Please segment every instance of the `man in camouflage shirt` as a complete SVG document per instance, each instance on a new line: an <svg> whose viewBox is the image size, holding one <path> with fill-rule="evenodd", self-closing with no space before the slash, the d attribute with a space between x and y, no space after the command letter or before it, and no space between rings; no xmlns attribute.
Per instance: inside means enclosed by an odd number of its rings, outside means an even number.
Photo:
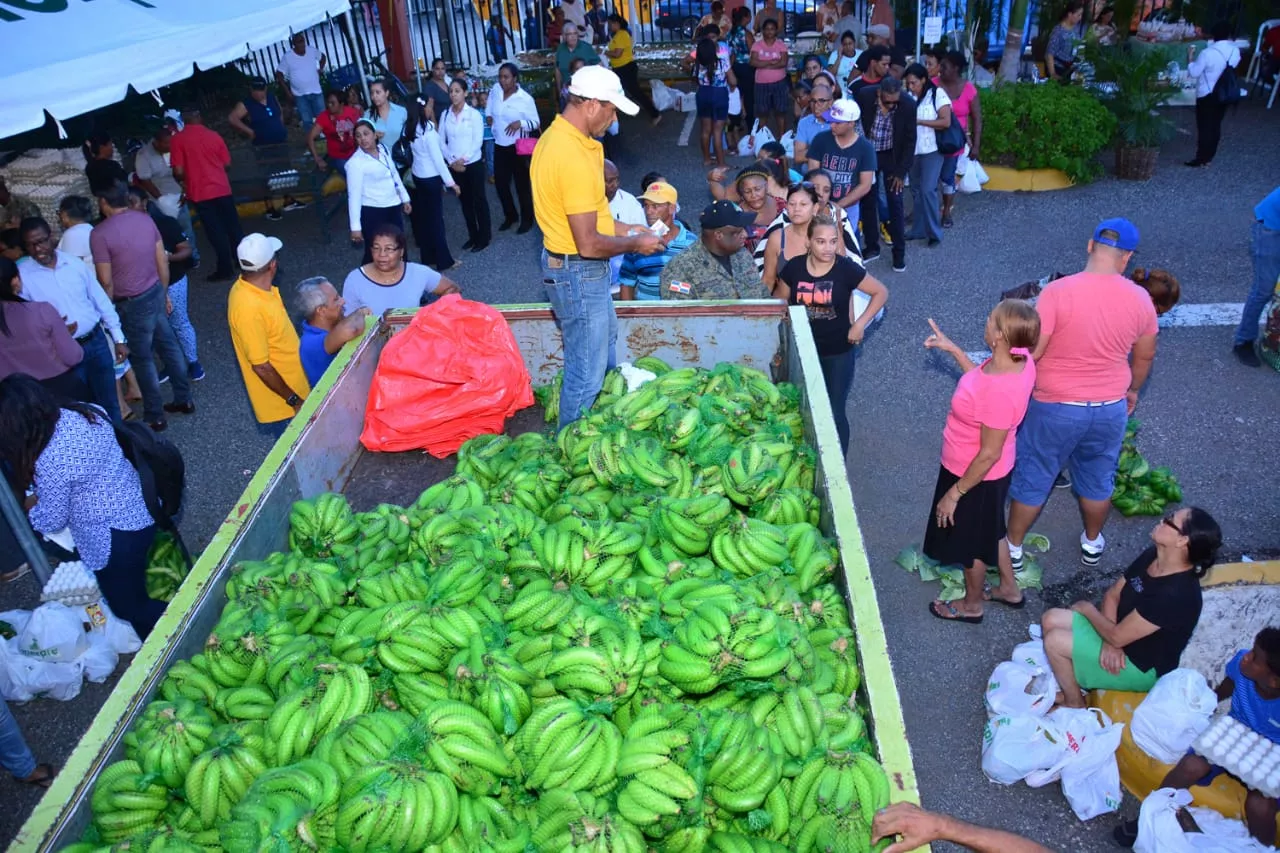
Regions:
<svg viewBox="0 0 1280 853"><path fill-rule="evenodd" d="M754 222L754 214L743 212L729 201L717 201L704 209L700 218L701 240L672 258L661 273L659 287L662 299L677 300L720 299L729 300L770 298L745 244L746 228Z"/></svg>

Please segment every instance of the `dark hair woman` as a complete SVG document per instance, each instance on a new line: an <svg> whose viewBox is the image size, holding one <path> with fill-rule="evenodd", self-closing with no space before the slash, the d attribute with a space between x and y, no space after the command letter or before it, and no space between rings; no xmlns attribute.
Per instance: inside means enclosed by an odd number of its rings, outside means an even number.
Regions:
<svg viewBox="0 0 1280 853"><path fill-rule="evenodd" d="M941 211L938 188L945 157L938 149L937 132L949 128L952 112L951 102L947 93L934 84L921 64L913 63L904 71L904 82L916 102L917 135L915 153L910 170L910 188L913 199L913 228L905 235L908 240L928 240L928 246L936 246L942 239Z"/></svg>
<svg viewBox="0 0 1280 853"><path fill-rule="evenodd" d="M807 252L782 265L773 295L792 304L806 307L843 454L847 455L850 439L848 399L853 379L857 345L863 341L867 326L875 319L888 298L888 289L861 266L840 253L842 240L839 226L828 216L816 216L809 223Z"/></svg>
<svg viewBox="0 0 1280 853"><path fill-rule="evenodd" d="M1045 51L1045 63L1049 78L1063 84L1070 84L1075 62L1074 51L1078 36L1076 31L1082 19L1084 6L1082 0L1069 0L1050 34Z"/></svg>
<svg viewBox="0 0 1280 853"><path fill-rule="evenodd" d="M81 560L87 569L97 573L98 584L115 614L131 623L141 638L146 638L167 605L147 596L145 581L148 553L156 533L155 521L148 513L137 472L123 455L112 426L101 409L57 395L31 377L19 374L0 380L0 459L5 463L13 490L20 495L31 489L34 493L28 513L33 529L46 535L69 527Z"/></svg>
<svg viewBox="0 0 1280 853"><path fill-rule="evenodd" d="M1016 429L1025 414L1035 380L1035 366L1030 357L1040 338L1040 319L1028 301L1004 300L997 305L986 320L983 339L993 354L978 366L929 319L932 333L923 345L951 355L963 372L952 396L943 436L941 463L931 506L931 518L925 533L924 554L944 565L963 566L966 595L958 602L933 601L928 608L936 618L977 624L983 619L985 579L989 568L998 566L1001 582L990 598L1016 608L1024 606L1007 548L1005 507L1016 453Z"/></svg>
<svg viewBox="0 0 1280 853"><path fill-rule="evenodd" d="M499 68L498 83L489 94L486 109L494 137L493 175L495 186L504 214L504 221L498 230L505 231L519 223L518 234L528 233L534 226L534 217L530 175L531 156L518 154L517 145L519 140L538 131L540 127L540 119L534 99L519 85L519 71L515 63L505 62ZM516 192L514 199L510 188L514 182ZM516 198L520 201L517 211Z"/></svg>
<svg viewBox="0 0 1280 853"><path fill-rule="evenodd" d="M610 37L605 50L611 68L618 77L624 90L629 98L647 111L651 118L651 124L655 126L661 121L661 113L656 107L647 89L640 86L638 67L633 54L633 38L629 31L629 26L625 18L615 12L608 16L607 21Z"/></svg>
<svg viewBox="0 0 1280 853"><path fill-rule="evenodd" d="M982 121L981 103L976 86L962 75L968 65L964 54L958 51L948 51L940 59L938 86L950 98L952 110L966 134L969 150L969 160L979 161L983 126ZM945 229L953 226L952 212L956 190L956 174L961 152L944 157L940 180L942 185L942 211L941 224Z"/></svg>
<svg viewBox="0 0 1280 853"><path fill-rule="evenodd" d="M97 196L117 183L127 183L128 176L122 165L114 159L115 148L110 137L107 133L96 132L83 142L81 148L87 164L85 170L89 183L91 196Z"/></svg>
<svg viewBox="0 0 1280 853"><path fill-rule="evenodd" d="M758 242L763 238L774 221L785 209L786 183L785 171L780 172L782 180L778 182L778 175L767 167L771 166L776 170L781 169L774 163L758 162L742 169L732 185L726 187L723 183L727 167L718 167L711 169L707 176L708 186L713 198L717 200L726 199L737 203L745 212L752 213L756 218L753 224L747 228L746 249L754 254Z"/></svg>
<svg viewBox="0 0 1280 853"><path fill-rule="evenodd" d="M445 159L460 187L459 200L469 237L462 247L478 253L488 247L492 235L490 214L486 196L486 168L483 152L484 119L478 110L467 104L468 83L465 79L456 78L449 83L450 107L441 114L439 125Z"/></svg>
<svg viewBox="0 0 1280 853"><path fill-rule="evenodd" d="M27 374L58 393L77 399L88 399L87 389L78 374L78 367L85 354L53 306L46 302L28 302L18 295L21 286L16 265L7 258L0 257L0 378L15 374Z"/></svg>
<svg viewBox="0 0 1280 853"><path fill-rule="evenodd" d="M765 287L773 291L778 284L778 271L792 259L808 251L808 229L813 218L821 212L819 195L813 183L795 183L789 188L786 201L785 224L771 230L763 242L765 246L762 279ZM839 254L843 254L843 242L839 247Z"/></svg>
<svg viewBox="0 0 1280 853"><path fill-rule="evenodd" d="M1089 601L1078 601L1069 609L1055 608L1045 612L1041 620L1045 650L1062 693L1058 704L1079 708L1085 706L1082 690L1109 689L1147 693L1159 677L1176 668L1198 622L1202 607L1201 578L1213 565L1222 542L1221 528L1209 513L1197 507L1184 507L1156 522L1150 534L1151 543L1107 591L1099 608Z"/></svg>
<svg viewBox="0 0 1280 853"><path fill-rule="evenodd" d="M408 118L407 110L392 100L392 91L390 83L384 79L380 78L369 84L369 95L372 101L372 105L365 116L375 129L377 139L389 147L395 143L402 135L404 126Z"/></svg>
<svg viewBox="0 0 1280 853"><path fill-rule="evenodd" d="M403 215L413 212L409 194L387 147L379 142L374 124L365 118L355 124L354 135L357 147L346 166L349 223L352 243L357 246L363 245L364 250L362 263L369 263L372 258L367 234L383 223L392 223L403 230Z"/></svg>
<svg viewBox="0 0 1280 853"><path fill-rule="evenodd" d="M744 5L734 9L731 14L731 26L725 39L729 50L731 65L742 101L742 119L746 128L751 128L754 118L754 100L755 70L750 61L750 52L755 38L751 30L752 10Z"/></svg>
<svg viewBox="0 0 1280 853"><path fill-rule="evenodd" d="M1179 302L1181 293L1179 282L1173 274L1163 269L1155 269L1135 268L1130 275L1130 279L1145 289L1151 297L1157 316L1167 314Z"/></svg>
<svg viewBox="0 0 1280 853"><path fill-rule="evenodd" d="M739 85L732 69L729 53L714 38L704 37L699 40L689 63L697 86L695 97L696 111L700 126L701 151L704 166L711 165L713 159L718 166L725 166L727 154L724 145L724 129L728 116L730 87Z"/></svg>
<svg viewBox="0 0 1280 853"><path fill-rule="evenodd" d="M416 100L417 114L413 120L406 124L406 134L412 155L411 169L413 176L411 223L415 241L419 249L422 265L435 266L441 273L457 265L448 245L445 229L443 209L443 193L446 188L457 196L459 189L445 160L440 136L432 116L431 100L418 95Z"/></svg>

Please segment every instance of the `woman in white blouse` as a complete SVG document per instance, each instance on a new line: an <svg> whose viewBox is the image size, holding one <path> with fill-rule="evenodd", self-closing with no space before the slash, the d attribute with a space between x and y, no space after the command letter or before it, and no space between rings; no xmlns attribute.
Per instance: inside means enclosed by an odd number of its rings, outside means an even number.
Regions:
<svg viewBox="0 0 1280 853"><path fill-rule="evenodd" d="M952 110L950 98L942 88L934 84L923 65L914 62L904 71L903 82L917 102L917 139L914 159L910 171L910 185L913 201L913 226L906 236L909 241L927 239L929 247L939 245L942 236L939 183L944 157L938 150L936 133L950 126Z"/></svg>
<svg viewBox="0 0 1280 853"><path fill-rule="evenodd" d="M445 230L443 211L443 194L446 187L457 196L460 191L444 158L441 139L431 115L432 111L427 99L420 96L416 100L418 110L415 120L406 125L405 136L409 141L412 154L412 171L414 187L411 191L413 206L411 221L415 241L419 249L422 265L436 267L441 273L457 265L448 246Z"/></svg>
<svg viewBox="0 0 1280 853"><path fill-rule="evenodd" d="M346 171L349 223L352 243L356 246L364 245L363 264L372 261L370 245L364 236L383 223L391 223L404 230L403 215L413 212L409 195L387 148L377 141L375 128L369 120L361 119L355 126L354 134L357 150L348 161Z"/></svg>
<svg viewBox="0 0 1280 853"><path fill-rule="evenodd" d="M515 225L519 216L520 226L517 233L524 234L533 228L534 220L530 173L531 156L521 156L517 151L517 140L539 130L540 120L534 99L520 87L518 68L508 61L500 66L497 84L489 94L486 111L494 135L494 177L497 191L504 213L504 220L498 230L505 231ZM519 212L510 191L513 180L519 201Z"/></svg>
<svg viewBox="0 0 1280 853"><path fill-rule="evenodd" d="M444 157L460 188L459 198L469 238L462 247L477 253L484 250L491 240L491 223L485 195L486 171L482 154L484 127L484 118L480 112L466 103L468 87L465 79L455 78L449 85L450 107L444 111L439 128L443 143Z"/></svg>

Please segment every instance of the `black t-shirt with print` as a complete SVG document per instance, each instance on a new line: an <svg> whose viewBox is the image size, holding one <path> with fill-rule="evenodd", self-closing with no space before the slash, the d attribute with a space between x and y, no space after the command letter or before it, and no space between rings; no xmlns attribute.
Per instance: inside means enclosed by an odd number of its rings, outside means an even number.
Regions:
<svg viewBox="0 0 1280 853"><path fill-rule="evenodd" d="M860 182L862 172L875 172L877 167L875 147L860 133L847 148L841 147L830 129L817 134L809 145L807 159L818 161L820 167L831 175L832 185L832 201L839 201Z"/></svg>
<svg viewBox="0 0 1280 853"><path fill-rule="evenodd" d="M846 257L837 256L831 270L817 277L808 270L808 254L802 254L788 261L779 272L779 278L787 284L790 290L789 303L806 307L819 356L837 355L848 351L853 347L848 341L848 334L852 324L849 317L852 294L867 274L863 268Z"/></svg>
<svg viewBox="0 0 1280 853"><path fill-rule="evenodd" d="M1125 570L1126 585L1122 588L1117 609L1117 624L1135 610L1147 621L1158 626L1159 630L1126 646L1123 650L1133 665L1144 671L1154 669L1159 677L1178 667L1181 655L1195 630L1202 608L1202 594L1199 579L1190 571L1154 578L1147 573L1156 558L1156 547L1150 546Z"/></svg>

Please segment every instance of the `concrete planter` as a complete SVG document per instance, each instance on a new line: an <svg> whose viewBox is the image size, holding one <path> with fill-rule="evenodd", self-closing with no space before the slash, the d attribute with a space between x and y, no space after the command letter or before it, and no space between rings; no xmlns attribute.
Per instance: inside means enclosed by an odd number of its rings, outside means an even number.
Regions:
<svg viewBox="0 0 1280 853"><path fill-rule="evenodd" d="M1003 192L1026 191L1047 191L1064 189L1073 185L1072 180L1062 171L1055 169L1030 169L1022 170L1006 167L983 164L990 180L983 186L983 190Z"/></svg>

